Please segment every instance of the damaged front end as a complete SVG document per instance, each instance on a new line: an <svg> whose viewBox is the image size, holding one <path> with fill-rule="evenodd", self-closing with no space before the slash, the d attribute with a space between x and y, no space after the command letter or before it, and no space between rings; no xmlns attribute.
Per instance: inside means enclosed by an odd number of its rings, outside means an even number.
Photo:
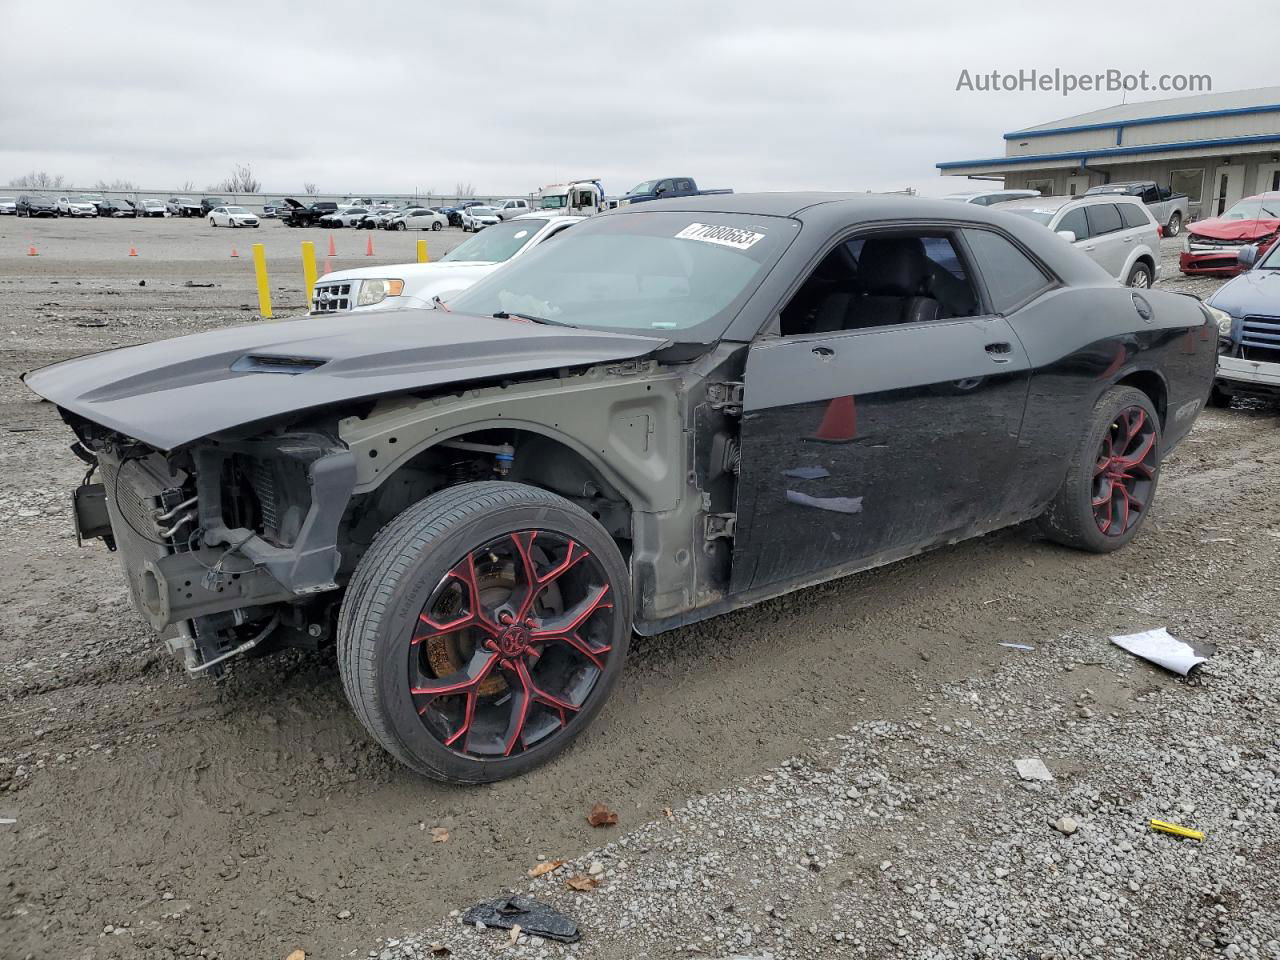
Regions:
<svg viewBox="0 0 1280 960"><path fill-rule="evenodd" d="M77 452L91 467L74 496L77 536L82 540L99 538L118 553L135 608L158 632L175 626L178 634L167 641L192 673L218 673L226 659L250 650L294 646L314 647L331 633L340 557L336 536L356 479L353 455L338 439L323 432L302 431L252 439L205 440L189 448L167 454L89 422L70 417L78 436Z"/></svg>

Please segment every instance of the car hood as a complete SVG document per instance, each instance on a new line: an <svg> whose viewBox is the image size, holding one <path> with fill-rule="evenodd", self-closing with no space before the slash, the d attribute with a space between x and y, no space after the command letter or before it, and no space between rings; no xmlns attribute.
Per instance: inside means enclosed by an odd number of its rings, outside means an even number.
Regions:
<svg viewBox="0 0 1280 960"><path fill-rule="evenodd" d="M1198 221L1188 227L1188 232L1194 236L1201 236L1215 240L1248 242L1275 233L1280 227L1280 220L1274 219L1246 220L1226 220L1219 217Z"/></svg>
<svg viewBox="0 0 1280 960"><path fill-rule="evenodd" d="M1220 288L1206 301L1209 305L1238 317L1251 315L1280 316L1280 269L1253 269L1234 278Z"/></svg>
<svg viewBox="0 0 1280 960"><path fill-rule="evenodd" d="M75 414L165 451L175 449L205 436L331 404L462 383L637 358L669 344L665 339L421 310L404 310L354 321L348 314L249 325L123 348L57 363L22 375L24 381L36 394Z"/></svg>

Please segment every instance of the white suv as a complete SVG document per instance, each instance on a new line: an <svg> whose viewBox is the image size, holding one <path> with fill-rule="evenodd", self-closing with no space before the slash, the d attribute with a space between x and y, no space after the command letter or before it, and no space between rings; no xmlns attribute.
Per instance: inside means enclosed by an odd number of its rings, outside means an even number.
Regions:
<svg viewBox="0 0 1280 960"><path fill-rule="evenodd" d="M96 205L82 197L76 196L59 196L56 202L56 211L58 216L89 217L97 217L99 212Z"/></svg>
<svg viewBox="0 0 1280 960"><path fill-rule="evenodd" d="M498 269L506 262L520 256L580 221L583 217L552 217L532 214L492 226L461 243L438 261L349 269L326 274L316 284L311 309L312 316L340 313L363 313L382 310L434 307L437 299L446 300Z"/></svg>
<svg viewBox="0 0 1280 960"><path fill-rule="evenodd" d="M1086 254L1120 282L1133 287L1149 287L1160 278L1159 244L1161 229L1139 198L1127 196L1096 195L1044 197L995 204L990 208L1017 214L1042 224Z"/></svg>

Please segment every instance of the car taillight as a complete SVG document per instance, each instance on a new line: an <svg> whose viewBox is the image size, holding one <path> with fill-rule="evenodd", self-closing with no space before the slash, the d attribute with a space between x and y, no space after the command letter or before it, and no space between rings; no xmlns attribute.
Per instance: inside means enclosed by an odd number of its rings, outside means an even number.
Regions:
<svg viewBox="0 0 1280 960"><path fill-rule="evenodd" d="M1157 229L1158 237L1163 238L1164 236L1164 225L1157 225Z"/></svg>

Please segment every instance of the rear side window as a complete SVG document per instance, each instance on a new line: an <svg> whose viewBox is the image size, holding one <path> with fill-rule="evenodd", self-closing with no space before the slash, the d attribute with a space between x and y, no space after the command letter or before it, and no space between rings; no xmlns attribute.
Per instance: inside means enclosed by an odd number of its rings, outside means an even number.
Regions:
<svg viewBox="0 0 1280 960"><path fill-rule="evenodd" d="M1066 213L1056 227L1056 231L1069 231L1074 233L1077 241L1086 239L1090 236L1088 223L1083 208L1077 208Z"/></svg>
<svg viewBox="0 0 1280 960"><path fill-rule="evenodd" d="M1145 209L1137 204L1128 203L1118 205L1122 216L1124 226L1128 228L1147 227L1151 222Z"/></svg>
<svg viewBox="0 0 1280 960"><path fill-rule="evenodd" d="M995 312L1004 314L1018 307L1049 287L1051 282L1039 266L1004 236L989 231L969 229L964 231L965 238L973 253L976 267L984 279Z"/></svg>
<svg viewBox="0 0 1280 960"><path fill-rule="evenodd" d="M1086 209L1086 213L1090 226L1090 236L1097 236L1117 231L1123 228L1123 222L1120 214L1115 204L1111 203L1089 205Z"/></svg>

